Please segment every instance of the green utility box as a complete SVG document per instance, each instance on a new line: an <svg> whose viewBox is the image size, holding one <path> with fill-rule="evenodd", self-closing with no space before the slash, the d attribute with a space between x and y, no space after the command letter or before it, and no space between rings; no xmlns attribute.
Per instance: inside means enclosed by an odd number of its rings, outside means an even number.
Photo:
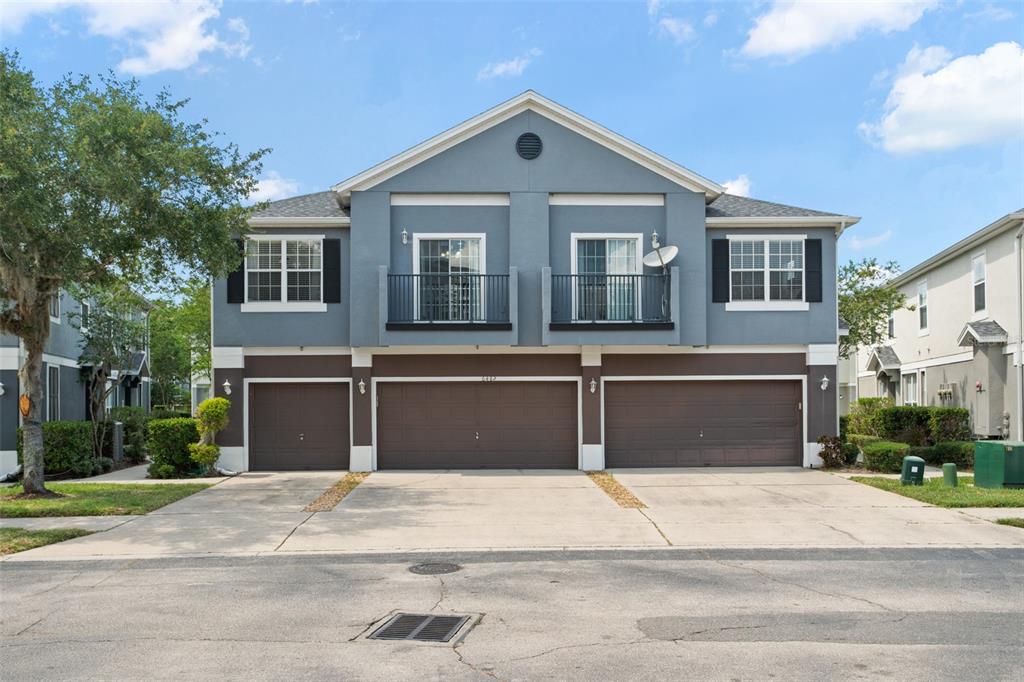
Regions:
<svg viewBox="0 0 1024 682"><path fill-rule="evenodd" d="M923 485L924 477L925 462L922 458L915 456L905 456L902 462L901 485Z"/></svg>
<svg viewBox="0 0 1024 682"><path fill-rule="evenodd" d="M976 441L975 446L975 483L976 487L993 488L1011 487L1016 488L1024 487L1024 442L1014 441Z"/></svg>

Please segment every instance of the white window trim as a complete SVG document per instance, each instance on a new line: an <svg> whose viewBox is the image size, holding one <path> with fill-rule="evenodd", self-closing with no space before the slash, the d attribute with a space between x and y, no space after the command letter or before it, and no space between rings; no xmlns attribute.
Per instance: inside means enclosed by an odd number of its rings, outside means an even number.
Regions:
<svg viewBox="0 0 1024 682"><path fill-rule="evenodd" d="M421 241L446 240L458 239L479 241L479 258L480 262L479 275L486 275L486 233L413 233L413 253L412 274L416 276L420 275L420 255ZM413 286L413 310L418 322L419 311L418 298L418 286ZM430 324L465 324L459 320L450 320L448 321L435 321ZM486 307L485 297L481 295L481 309L482 317L486 319Z"/></svg>
<svg viewBox="0 0 1024 682"><path fill-rule="evenodd" d="M970 262L970 280L971 284L970 293L970 303L971 317L972 321L984 319L988 317L987 308L989 297L989 292L987 284L987 256L986 251L982 251L972 256ZM985 289L985 307L980 310L974 310L974 299L975 289L978 284L982 284ZM974 281L974 261L981 259L983 271L982 275L982 279L979 283Z"/></svg>
<svg viewBox="0 0 1024 682"><path fill-rule="evenodd" d="M323 247L324 235L246 235L246 242L255 241L277 241L281 243L281 291L282 301L249 301L248 257L245 255L244 270L244 301L239 308L242 313L320 312L326 312L327 304L323 301L325 280L323 267L324 251ZM287 241L320 241L321 268L320 301L287 301Z"/></svg>
<svg viewBox="0 0 1024 682"><path fill-rule="evenodd" d="M761 311L809 311L809 304L806 300L806 250L807 234L802 234L780 235L781 234L765 235L754 234L746 235L731 234L726 236L729 243L729 300L725 305L726 311L738 311L742 312ZM803 241L803 255L801 271L802 277L802 299L798 301L776 301L770 299L770 291L769 244L771 240ZM759 301L755 300L731 301L732 290L731 243L735 241L763 241L764 249L765 299Z"/></svg>
<svg viewBox="0 0 1024 682"><path fill-rule="evenodd" d="M61 324L62 312L62 295L59 289L54 295L56 299L57 303L57 316L50 315L50 320L51 324ZM48 302L48 311L49 309L49 300Z"/></svg>
<svg viewBox="0 0 1024 682"><path fill-rule="evenodd" d="M919 282L916 289L917 319L919 327L917 336L921 337L929 335L930 317L930 312L928 284L927 279ZM920 327L921 311L921 296L922 286L924 290L926 301L923 307L928 308L926 315L928 326Z"/></svg>
<svg viewBox="0 0 1024 682"><path fill-rule="evenodd" d="M611 239L632 240L636 242L635 256L636 262L636 275L643 275L643 251L644 233L594 233L574 232L570 234L571 240L571 256L570 275L578 275L578 262L577 258L578 240L607 240ZM637 287L636 309L642 320L642 287ZM575 285L572 289L572 309L574 318L578 316L577 292ZM598 323L616 323L616 320L603 320Z"/></svg>
<svg viewBox="0 0 1024 682"><path fill-rule="evenodd" d="M919 374L916 372L902 374L901 381L901 402L905 405L915 406L919 404ZM912 378L913 387L908 386L908 381Z"/></svg>
<svg viewBox="0 0 1024 682"><path fill-rule="evenodd" d="M46 421L56 421L60 419L60 394L61 390L60 371L60 365L47 364L46 379ZM56 391L51 390L50 379L50 375L52 370L56 370ZM51 404L54 404L54 397L53 393L55 393L56 415L51 415Z"/></svg>

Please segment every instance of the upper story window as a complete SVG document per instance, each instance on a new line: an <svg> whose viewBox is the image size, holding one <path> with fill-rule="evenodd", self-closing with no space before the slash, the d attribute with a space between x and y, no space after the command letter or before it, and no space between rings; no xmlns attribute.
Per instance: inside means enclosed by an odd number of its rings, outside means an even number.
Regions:
<svg viewBox="0 0 1024 682"><path fill-rule="evenodd" d="M973 312L977 314L983 314L986 310L986 269L985 254L976 255L972 260L972 282L973 304Z"/></svg>
<svg viewBox="0 0 1024 682"><path fill-rule="evenodd" d="M642 293L642 284L636 276L641 274L641 234L597 235L573 234L574 259L572 272L576 280L573 290L575 319L599 321L628 321L638 319Z"/></svg>
<svg viewBox="0 0 1024 682"><path fill-rule="evenodd" d="M246 303L265 302L278 303L311 302L322 302L322 241L318 239L276 239L251 239L246 250Z"/></svg>
<svg viewBox="0 0 1024 682"><path fill-rule="evenodd" d="M88 332L89 322L89 318L91 311L91 305L85 301L80 304L80 312L79 327L84 332Z"/></svg>
<svg viewBox="0 0 1024 682"><path fill-rule="evenodd" d="M919 315L919 329L921 333L927 333L928 329L928 292L927 281L923 281L918 286L917 302Z"/></svg>
<svg viewBox="0 0 1024 682"><path fill-rule="evenodd" d="M804 239L732 239L730 243L730 301L773 301L802 302L804 298Z"/></svg>
<svg viewBox="0 0 1024 682"><path fill-rule="evenodd" d="M52 322L60 323L61 317L61 301L60 292L58 291L50 296L48 303L49 316L50 316Z"/></svg>
<svg viewBox="0 0 1024 682"><path fill-rule="evenodd" d="M895 326L894 313L890 312L887 323L888 329L888 338L895 338Z"/></svg>
<svg viewBox="0 0 1024 682"><path fill-rule="evenodd" d="M484 235L436 235L424 236L416 235L414 239L416 246L415 274L417 278L414 294L416 299L417 321L464 322L481 320L484 316L484 293L482 277L485 267Z"/></svg>

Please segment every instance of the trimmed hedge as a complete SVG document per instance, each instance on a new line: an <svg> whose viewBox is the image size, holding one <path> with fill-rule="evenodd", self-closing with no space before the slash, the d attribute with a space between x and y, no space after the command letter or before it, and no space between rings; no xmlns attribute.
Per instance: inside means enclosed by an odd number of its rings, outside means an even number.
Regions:
<svg viewBox="0 0 1024 682"><path fill-rule="evenodd" d="M171 419L153 419L148 422L148 433L147 444L149 456L152 462L149 468L149 476L155 478L168 478L189 476L195 474L196 464L191 460L188 446L198 440L197 420L189 418L173 418Z"/></svg>
<svg viewBox="0 0 1024 682"><path fill-rule="evenodd" d="M935 454L934 464L940 466L945 463L953 463L957 465L958 469L974 469L974 454L975 444L971 441L950 441L938 443L932 448Z"/></svg>
<svg viewBox="0 0 1024 682"><path fill-rule="evenodd" d="M880 409L874 414L873 421L876 434L884 440L899 442L916 446L927 445L930 437L930 408L921 406L904 405Z"/></svg>
<svg viewBox="0 0 1024 682"><path fill-rule="evenodd" d="M886 473L900 473L902 469L902 463L903 457L909 454L910 447L908 444L888 441L871 442L863 447L865 469Z"/></svg>
<svg viewBox="0 0 1024 682"><path fill-rule="evenodd" d="M852 466L856 464L858 456L860 452L859 448L855 445L851 443L842 443L842 450L843 456L846 466Z"/></svg>
<svg viewBox="0 0 1024 682"><path fill-rule="evenodd" d="M968 409L960 407L930 407L929 426L930 438L933 443L938 443L956 441L968 441L973 437L970 413Z"/></svg>
<svg viewBox="0 0 1024 682"><path fill-rule="evenodd" d="M847 443L847 435L849 431L849 415L841 415L839 418L839 438L842 443Z"/></svg>
<svg viewBox="0 0 1024 682"><path fill-rule="evenodd" d="M121 422L123 426L123 433L124 457L132 463L139 464L145 461L147 454L146 444L149 416L144 407L130 406L120 406L110 409L110 417L112 421Z"/></svg>
<svg viewBox="0 0 1024 682"><path fill-rule="evenodd" d="M44 451L44 470L47 478L60 476L73 477L86 477L103 471L104 463L93 457L93 440L92 423L85 421L51 421L42 423ZM23 429L17 428L16 445L19 463L23 462Z"/></svg>
<svg viewBox="0 0 1024 682"><path fill-rule="evenodd" d="M847 438L849 443L858 448L858 450L863 451L865 445L872 443L882 441L879 437L874 435L866 434L850 433Z"/></svg>

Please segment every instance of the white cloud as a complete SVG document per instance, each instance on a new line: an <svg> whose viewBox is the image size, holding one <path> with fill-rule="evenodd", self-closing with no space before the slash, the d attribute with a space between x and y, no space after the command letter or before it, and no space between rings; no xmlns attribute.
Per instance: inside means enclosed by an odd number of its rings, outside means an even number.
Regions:
<svg viewBox="0 0 1024 682"><path fill-rule="evenodd" d="M220 51L229 56L244 58L250 50L248 28L240 18L227 21L227 29L236 35L234 40L223 40L209 24L220 16L221 0L161 0L145 2L112 2L100 0L57 0L17 3L3 3L0 7L0 27L9 32L18 32L32 16L59 12L71 8L81 9L89 35L108 37L137 53L124 59L117 65L118 70L134 75L146 75L165 70L181 70L194 66L205 52Z"/></svg>
<svg viewBox="0 0 1024 682"><path fill-rule="evenodd" d="M746 197L750 197L751 183L749 176L745 174L741 174L733 179L725 181L722 185L727 193L739 196Z"/></svg>
<svg viewBox="0 0 1024 682"><path fill-rule="evenodd" d="M944 48L912 49L898 72L884 106L884 113L877 123L861 123L858 130L871 142L890 152L897 153L950 149L967 145L1010 140L1024 135L1024 49L1016 42L1002 42L991 46L979 55L968 55L950 60L951 55Z"/></svg>
<svg viewBox="0 0 1024 682"><path fill-rule="evenodd" d="M248 198L255 202L279 200L297 194L300 184L298 181L282 177L277 171L268 171L258 182L258 186L254 193Z"/></svg>
<svg viewBox="0 0 1024 682"><path fill-rule="evenodd" d="M716 10L709 10L705 15L702 21L703 26L707 28L713 27L717 22L720 16L719 12Z"/></svg>
<svg viewBox="0 0 1024 682"><path fill-rule="evenodd" d="M1004 6L997 6L991 3L987 3L979 10L965 13L964 16L967 19L987 21L1005 21L1012 18L1016 15Z"/></svg>
<svg viewBox="0 0 1024 682"><path fill-rule="evenodd" d="M658 27L661 34L669 37L678 44L682 44L692 41L696 36L696 32L692 24L685 20L673 17L663 17L658 22Z"/></svg>
<svg viewBox="0 0 1024 682"><path fill-rule="evenodd" d="M775 0L770 9L757 18L741 51L744 56L757 58L777 56L794 59L824 48L851 41L864 32L873 30L885 33L905 30L918 21L925 12L937 6L940 0L894 1L852 2L844 0L791 2Z"/></svg>
<svg viewBox="0 0 1024 682"><path fill-rule="evenodd" d="M520 76L535 58L543 54L542 50L538 48L532 48L524 54L506 61L488 63L477 73L477 81L489 80L495 78L508 78Z"/></svg>
<svg viewBox="0 0 1024 682"><path fill-rule="evenodd" d="M869 249L880 245L889 241L892 236L892 230L887 230L879 234L873 236L862 238L855 234L852 235L848 245L850 249L857 252Z"/></svg>
<svg viewBox="0 0 1024 682"><path fill-rule="evenodd" d="M663 4L663 0L647 0L647 11L648 15L653 17L659 13L661 9Z"/></svg>

